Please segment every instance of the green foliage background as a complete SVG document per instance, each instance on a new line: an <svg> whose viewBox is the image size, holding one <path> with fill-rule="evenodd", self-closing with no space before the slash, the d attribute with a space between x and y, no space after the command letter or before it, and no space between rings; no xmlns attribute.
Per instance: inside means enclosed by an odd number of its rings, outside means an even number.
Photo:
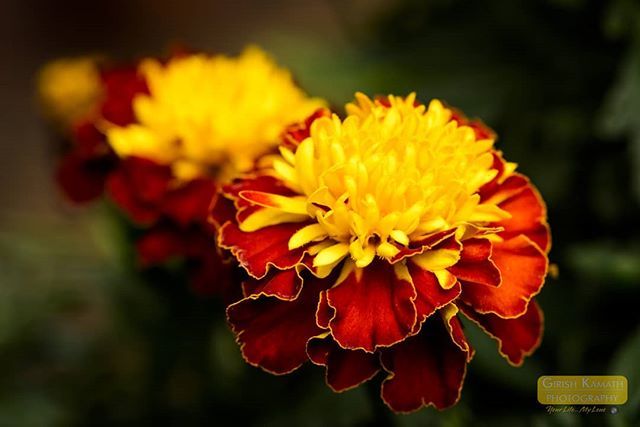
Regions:
<svg viewBox="0 0 640 427"><path fill-rule="evenodd" d="M640 426L640 228L640 4L632 0L603 2L580 0L515 1L409 0L389 2L344 2L336 0L322 3L333 13L344 39L339 44L319 31L302 31L291 26L283 9L282 22L253 40L272 51L282 64L289 66L308 92L326 97L339 108L358 90L371 94L417 92L420 99L440 98L491 125L499 134L498 148L538 185L547 202L554 243L550 259L559 266L559 278L549 278L539 299L546 316L546 336L540 349L520 368L511 368L497 355L495 343L470 326L466 328L477 351L459 405L442 413L429 408L408 416L394 416L381 405L374 385L336 395L324 386L322 369L310 366L286 377L274 377L244 364L227 328L218 301L197 299L185 289L177 265L138 274L129 245L131 232L113 208L104 203L72 214L73 221L35 214L18 216L7 207L0 228L0 426L99 425L222 425L321 426L382 425L405 426ZM543 374L626 374L630 386L628 403L605 415L548 414L536 401L536 379ZM111 49L109 53L144 54L144 43ZM80 44L62 53L78 54L94 48ZM194 36L194 47L210 51L212 46ZM242 40L243 22L237 22L233 40ZM261 2L247 2L247 9Z"/></svg>

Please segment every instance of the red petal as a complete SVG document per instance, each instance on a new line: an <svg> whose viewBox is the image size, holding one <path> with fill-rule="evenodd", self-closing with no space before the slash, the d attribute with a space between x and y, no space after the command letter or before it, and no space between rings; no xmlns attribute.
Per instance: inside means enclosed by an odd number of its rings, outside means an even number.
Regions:
<svg viewBox="0 0 640 427"><path fill-rule="evenodd" d="M73 152L63 158L59 164L56 174L56 179L65 194L72 202L79 203L88 202L97 198L103 193L106 180L111 167L104 167L91 159L87 159Z"/></svg>
<svg viewBox="0 0 640 427"><path fill-rule="evenodd" d="M295 370L307 360L306 346L308 341L311 337L319 335L322 331L316 324L315 314L320 292L329 282L312 279L306 281L300 294L295 300L287 301L272 297L249 297L229 306L227 310L228 318L233 330L236 334L243 356L247 362L275 374L284 374Z"/></svg>
<svg viewBox="0 0 640 427"><path fill-rule="evenodd" d="M285 300L294 300L298 295L302 286L302 280L298 275L295 269L291 269L283 271L275 271L262 279L258 280L250 278L242 283L244 297L261 295L270 296Z"/></svg>
<svg viewBox="0 0 640 427"><path fill-rule="evenodd" d="M422 269L409 261L407 265L417 293L417 296L414 302L417 310L417 321L413 332L417 332L422 323L438 309L446 305L456 299L461 294L461 287L458 282L451 288L446 290L441 287L435 275L431 272Z"/></svg>
<svg viewBox="0 0 640 427"><path fill-rule="evenodd" d="M543 317L542 312L535 301L531 301L525 314L517 318L511 319L504 319L492 314L481 314L474 311L472 307L466 306L460 303L460 307L466 316L477 324L487 333L498 341L500 354L508 360L513 365L518 366L522 364L525 356L532 354L541 342L543 329Z"/></svg>
<svg viewBox="0 0 640 427"><path fill-rule="evenodd" d="M184 245L185 243L183 237L178 230L169 228L155 228L146 232L136 243L137 251L143 266L147 266L162 263L175 256L182 255L185 249Z"/></svg>
<svg viewBox="0 0 640 427"><path fill-rule="evenodd" d="M117 158L106 142L105 137L96 127L94 123L84 121L74 127L72 138L73 146L71 151L61 159L56 174L56 179L68 198L72 201L78 203L88 202L102 195L107 177L115 169L117 162Z"/></svg>
<svg viewBox="0 0 640 427"><path fill-rule="evenodd" d="M370 379L380 370L380 366L377 354L367 353L361 350L346 350L337 345L332 338L329 336L324 338L312 338L307 345L307 352L311 360L315 363L321 365L326 366L326 383L334 392L342 392L358 386Z"/></svg>
<svg viewBox="0 0 640 427"><path fill-rule="evenodd" d="M295 250L289 250L288 243L291 236L298 230L308 223L285 223L266 227L256 231L248 232L242 232L234 222L227 222L220 231L219 238L220 246L231 251L241 264L251 276L258 279L265 276L270 265L280 269L290 268L301 262L304 252L304 248L299 248Z"/></svg>
<svg viewBox="0 0 640 427"><path fill-rule="evenodd" d="M209 208L209 214L208 221L213 225L216 230L219 230L227 221L231 221L235 218L236 209L232 201L217 191L212 198L211 204Z"/></svg>
<svg viewBox="0 0 640 427"><path fill-rule="evenodd" d="M361 270L355 270L341 283L327 291L328 303L336 312L329 324L334 338L344 349L361 349L371 352L379 347L392 345L406 338L411 332L416 322L416 308L412 300L416 299L416 292L412 284L397 277L394 271L394 267L383 261L376 261Z"/></svg>
<svg viewBox="0 0 640 427"><path fill-rule="evenodd" d="M120 162L120 167L110 175L106 185L110 195L115 202L137 222L144 223L155 221L161 214L159 205L168 190L172 172L168 166L158 164L150 160L136 157L130 157Z"/></svg>
<svg viewBox="0 0 640 427"><path fill-rule="evenodd" d="M524 234L539 246L543 251L548 252L550 248L550 238L549 231L546 221L546 209L543 200L533 185L527 184L522 191L502 202L499 207L510 213L513 216L496 224L498 226L504 227L504 231L499 234L505 239L509 239L520 234Z"/></svg>
<svg viewBox="0 0 640 427"><path fill-rule="evenodd" d="M163 201L163 212L179 224L185 226L191 223L205 223L208 214L208 210L215 191L215 183L209 179L196 179L186 183L179 187L168 192Z"/></svg>
<svg viewBox="0 0 640 427"><path fill-rule="evenodd" d="M500 272L496 266L490 259L492 248L491 242L486 239L473 238L462 241L463 247L460 260L453 266L447 269L459 279L464 281L478 283L490 286L499 286L501 279Z"/></svg>
<svg viewBox="0 0 640 427"><path fill-rule="evenodd" d="M502 282L498 288L470 282L463 283L461 298L479 313L493 313L503 318L512 318L517 317L525 313L529 300L541 290L547 272L548 264L547 257L538 246L522 234L512 239L494 244L492 257L502 276Z"/></svg>
<svg viewBox="0 0 640 427"><path fill-rule="evenodd" d="M386 404L395 412L409 412L417 410L424 406L432 405L438 409L443 409L454 405L459 399L462 386L466 372L467 354L458 347L452 340L442 324L442 319L434 319L425 324L422 332L391 348L383 351L381 359L382 365L389 375L382 385L382 397Z"/></svg>
<svg viewBox="0 0 640 427"><path fill-rule="evenodd" d="M125 126L135 122L136 118L133 109L133 98L139 94L149 93L144 77L138 74L136 66L127 66L108 69L103 71L102 76L103 83L105 90L105 99L102 106L101 114L106 120L119 126Z"/></svg>

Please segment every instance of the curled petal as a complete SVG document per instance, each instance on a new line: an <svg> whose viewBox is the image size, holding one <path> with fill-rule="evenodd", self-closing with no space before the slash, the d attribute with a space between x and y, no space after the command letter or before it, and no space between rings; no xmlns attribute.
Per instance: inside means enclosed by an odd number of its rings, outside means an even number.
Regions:
<svg viewBox="0 0 640 427"><path fill-rule="evenodd" d="M503 318L515 318L525 313L530 299L539 292L544 282L548 267L548 261L546 256L539 247L524 235L520 235L512 239L498 243L494 243L492 257L501 274L502 280L500 287L495 287L469 282L463 284L461 297L464 302L471 306L479 313L493 313Z"/></svg>
<svg viewBox="0 0 640 427"><path fill-rule="evenodd" d="M531 301L526 312L522 316L511 319L503 319L493 314L482 314L478 313L471 307L461 304L460 308L466 316L480 326L485 332L498 341L499 349L500 354L507 359L509 363L515 366L520 366L523 362L525 357L533 353L540 344L542 338L543 328L543 315L538 305L535 301Z"/></svg>
<svg viewBox="0 0 640 427"><path fill-rule="evenodd" d="M228 320L236 336L236 340L241 346L242 355L248 363L275 374L286 374L298 368L307 360L306 346L309 339L322 333L321 329L316 325L315 313L318 303L320 293L328 282L313 278L306 281L297 298L293 300L283 300L275 297L259 296L251 296L231 305L227 309Z"/></svg>
<svg viewBox="0 0 640 427"><path fill-rule="evenodd" d="M245 297L262 295L275 297L284 300L293 300L298 296L302 286L302 280L298 275L295 269L289 269L282 271L276 271L261 279L256 279L250 278L242 283L243 293Z"/></svg>
<svg viewBox="0 0 640 427"><path fill-rule="evenodd" d="M415 334L425 320L436 312L436 310L448 304L457 298L461 292L461 287L458 282L451 289L444 289L439 283L434 273L425 270L410 262L407 264L417 295L414 302L417 310L417 321L414 330Z"/></svg>
<svg viewBox="0 0 640 427"><path fill-rule="evenodd" d="M489 240L480 238L472 238L463 241L463 247L459 261L454 265L447 269L460 280L467 282L473 282L495 287L500 285L501 279L500 272L492 260L490 259L492 251L492 245Z"/></svg>
<svg viewBox="0 0 640 427"><path fill-rule="evenodd" d="M421 254L452 237L455 233L457 229L451 229L430 234L419 239L412 240L408 246L398 246L399 251L391 260L392 263L396 263L406 258Z"/></svg>
<svg viewBox="0 0 640 427"><path fill-rule="evenodd" d="M351 389L372 378L380 370L380 366L377 354L368 353L361 350L346 350L337 345L330 335L311 338L307 345L307 352L311 361L316 364L321 365L326 367L326 383L334 392L342 392Z"/></svg>
<svg viewBox="0 0 640 427"><path fill-rule="evenodd" d="M252 277L259 279L265 276L270 265L282 270L293 267L302 260L304 253L304 247L289 251L288 242L292 235L307 224L303 223L286 223L269 226L249 233L241 231L234 222L228 222L221 228L218 239L219 245L226 249L230 249L241 265Z"/></svg>
<svg viewBox="0 0 640 427"><path fill-rule="evenodd" d="M463 331L463 327L457 315L458 315L459 310L456 304L450 304L441 311L445 324L445 326L453 342L463 351L467 354L467 362L470 362L474 355L475 351L471 346L466 337Z"/></svg>
<svg viewBox="0 0 640 427"><path fill-rule="evenodd" d="M375 261L364 269L354 269L342 282L330 289L327 293L328 304L333 308L335 314L329 322L333 337L341 347L348 349L362 349L371 353L378 347L390 346L406 338L411 332L416 322L417 311L413 301L416 297L416 292L409 279L399 274L398 269L382 261Z"/></svg>
<svg viewBox="0 0 640 427"><path fill-rule="evenodd" d="M533 185L528 183L524 189L515 195L507 199L500 204L500 208L510 213L512 217L495 224L505 229L499 235L505 239L509 239L522 233L539 246L543 251L548 252L550 248L550 235L548 226L546 222L546 208L542 199L537 190Z"/></svg>
<svg viewBox="0 0 640 427"><path fill-rule="evenodd" d="M385 403L395 412L411 412L419 409L424 406L431 405L438 409L443 409L454 405L459 399L466 371L467 361L467 353L454 343L445 328L441 319L434 318L425 324L421 332L390 348L383 350L381 357L382 366L389 374L382 386L382 397Z"/></svg>

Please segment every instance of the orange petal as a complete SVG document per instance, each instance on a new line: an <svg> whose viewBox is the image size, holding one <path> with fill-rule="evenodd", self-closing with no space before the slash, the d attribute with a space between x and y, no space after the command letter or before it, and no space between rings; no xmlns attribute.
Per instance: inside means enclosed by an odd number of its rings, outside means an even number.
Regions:
<svg viewBox="0 0 640 427"><path fill-rule="evenodd" d="M462 241L463 246L459 262L447 269L460 280L468 282L472 282L492 286L499 286L501 281L500 272L492 260L490 259L492 251L492 245L489 240L481 238L473 238Z"/></svg>
<svg viewBox="0 0 640 427"><path fill-rule="evenodd" d="M495 287L469 282L463 283L461 299L480 313L493 313L503 318L515 318L525 313L530 299L539 292L544 282L548 266L547 257L537 245L522 234L512 239L498 243L494 243L492 257L501 274L502 280L500 287Z"/></svg>
<svg viewBox="0 0 640 427"><path fill-rule="evenodd" d="M492 314L481 314L474 311L472 307L460 305L461 309L466 316L480 326L485 332L498 341L499 349L500 354L508 360L510 364L517 366L522 364L525 356L532 354L541 342L543 330L543 315L538 305L535 301L531 301L526 312L522 316L511 319L504 319Z"/></svg>

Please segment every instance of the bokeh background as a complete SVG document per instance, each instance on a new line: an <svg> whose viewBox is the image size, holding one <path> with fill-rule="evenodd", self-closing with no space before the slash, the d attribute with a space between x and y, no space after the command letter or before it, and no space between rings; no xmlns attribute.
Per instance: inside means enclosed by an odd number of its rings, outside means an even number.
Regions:
<svg viewBox="0 0 640 427"><path fill-rule="evenodd" d="M471 2L460 0L268 0L139 0L81 1L3 0L0 16L1 139L0 144L0 426L201 425L342 426L358 425L435 426L640 426L640 140L640 4L633 0L495 0ZM310 366L286 377L273 377L243 363L216 301L194 298L170 268L137 275L121 221L104 202L80 209L64 202L52 178L56 158L51 133L40 116L34 94L36 72L44 62L58 57L95 53L124 58L163 54L175 43L210 52L238 53L246 43L256 43L271 51L281 64L290 67L306 90L341 107L357 89L372 94L417 92L421 100L438 97L491 125L499 134L498 148L538 185L548 204L554 243L551 258L558 267L558 277L549 279L540 298L546 317L546 334L541 348L520 368L511 368L498 356L492 341L468 327L476 352L460 404L441 413L429 408L408 416L394 416L382 406L376 394L377 382L337 396L324 385L322 369ZM536 401L536 379L543 374L626 374L630 386L628 403L604 415L549 414Z"/></svg>

